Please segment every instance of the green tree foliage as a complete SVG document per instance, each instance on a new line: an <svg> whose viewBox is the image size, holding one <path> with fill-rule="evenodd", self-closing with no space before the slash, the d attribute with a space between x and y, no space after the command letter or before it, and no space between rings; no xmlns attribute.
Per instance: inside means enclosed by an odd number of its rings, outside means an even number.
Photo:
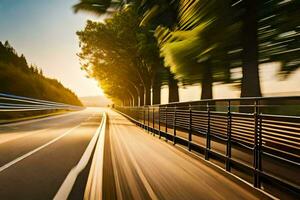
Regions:
<svg viewBox="0 0 300 200"><path fill-rule="evenodd" d="M156 44L153 34L143 27L139 27L140 21L140 17L134 5L114 14L112 18L106 19L104 23L100 23L88 21L85 30L78 33L81 43L81 47L82 51L79 56L84 62L83 69L87 71L90 76L97 79L106 93L112 97L113 94L120 98L125 95L116 95L121 88L122 94L124 90L128 93L127 97L137 102L140 97L140 105L143 104L142 99L144 99L144 104L150 105L150 93L151 89L155 88L154 86L157 81L157 76L161 77L159 81L166 83L168 79L160 74L167 74L163 66L161 58L159 58L159 50ZM114 85L116 89L112 89L110 85Z"/></svg>
<svg viewBox="0 0 300 200"><path fill-rule="evenodd" d="M260 63L264 63L268 62L277 61L281 62L281 71L280 75L286 77L292 72L299 68L300 64L299 54L300 52L300 33L299 35L300 27L300 1L295 0L287 1L281 1L278 0L274 1L259 1L258 7L260 8L258 13L259 19L258 23L259 25L258 31L259 51Z"/></svg>
<svg viewBox="0 0 300 200"><path fill-rule="evenodd" d="M172 82L179 89L173 75L183 84L201 83L202 87L201 99L212 98L212 89L213 83L233 83L241 88L241 97L254 96L261 96L259 72L259 64L270 62L280 62L282 67L279 74L285 77L293 71L299 68L299 55L300 45L299 41L300 11L300 2L296 0L285 1L281 0L262 1L254 0L200 0L196 1L190 0L177 0L173 1L161 0L103 1L96 1L80 0L88 4L92 8L87 8L87 4L81 8L77 7L75 11L82 10L89 10L95 13L102 14L111 11L115 13L121 13L130 7L134 7L137 19L135 23L139 22L139 30L149 30L137 36L139 48L138 53L152 70L152 88L154 88L153 82L161 79L168 80L169 89ZM155 45L159 46L160 54L164 61L165 70L162 68L156 53L151 56L147 55L150 49L156 49ZM237 79L230 72L236 68L242 68L242 78ZM100 11L94 10L95 5L106 9ZM154 32L159 44L151 37ZM155 60L156 66L149 64ZM168 79L162 74L167 74ZM144 77L140 76L141 82Z"/></svg>
<svg viewBox="0 0 300 200"><path fill-rule="evenodd" d="M211 82L237 82L241 87L241 96L261 96L258 65L261 63L272 62L281 62L282 66L281 74L288 74L299 67L299 35L298 31L300 23L299 1L263 1L251 0L235 1L227 0L222 1L212 0L202 0L198 1L186 0L180 0L178 12L178 21L177 25L170 29L160 25L155 32L158 39L161 50L161 54L164 58L166 66L170 67L172 72L183 82L188 84L196 82L202 82L202 98L211 98ZM230 68L242 68L242 79L235 80L231 78ZM208 93L203 96L203 92Z"/></svg>
<svg viewBox="0 0 300 200"><path fill-rule="evenodd" d="M146 63L149 70L153 72L151 77L152 93L153 98L152 103L156 104L160 104L160 98L161 86L165 84L169 84L169 102L178 102L179 100L178 87L177 80L174 79L174 75L170 73L169 69L164 67L162 60L159 56L158 48L154 37L153 32L157 25L162 24L168 26L176 21L176 12L173 12L176 7L173 3L172 6L167 6L167 1L162 2L161 7L158 12L150 17L148 10L156 6L159 1L140 1L136 0L132 1L96 1L82 0L72 8L75 12L82 11L88 11L98 15L102 15L108 13L123 12L129 9L134 10L137 21L134 21L136 28L143 31L143 34L137 33L136 35L138 42L138 47L140 55L143 57L143 63ZM149 104L150 93L147 84L142 83L146 89L139 92L140 98L143 103L143 98ZM145 77L140 77L147 80L142 80L142 82L149 82L147 79L148 75ZM105 12L102 10L97 10L98 7L105 8ZM112 15L110 16L116 19L116 16ZM145 93L145 98L143 97L142 93Z"/></svg>
<svg viewBox="0 0 300 200"><path fill-rule="evenodd" d="M46 100L59 102L76 105L82 105L80 101L76 95L69 89L64 87L60 82L55 79L51 79L44 76L42 70L37 67L32 65L28 66L27 62L24 55L19 56L16 52L10 45L7 41L3 45L0 41L0 92L13 94L23 96Z"/></svg>
<svg viewBox="0 0 300 200"><path fill-rule="evenodd" d="M233 23L229 23L233 21L228 13L231 9L229 1L213 1L211 0L193 1L181 0L179 6L178 21L177 25L172 30L161 26L156 29L156 36L158 39L161 50L161 55L164 57L165 65L170 67L172 72L175 73L177 78L186 84L191 84L201 82L202 84L202 99L212 99L212 86L213 82L229 82L230 75L228 61L226 52L231 48L232 44L226 41L231 41L239 24Z"/></svg>

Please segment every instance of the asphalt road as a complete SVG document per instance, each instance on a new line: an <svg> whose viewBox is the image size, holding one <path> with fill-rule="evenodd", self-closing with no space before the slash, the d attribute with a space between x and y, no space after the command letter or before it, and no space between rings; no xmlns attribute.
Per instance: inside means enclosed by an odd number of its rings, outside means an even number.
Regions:
<svg viewBox="0 0 300 200"><path fill-rule="evenodd" d="M106 136L108 139L105 144L106 154L105 152L104 178L104 185L107 184L104 190L104 197L111 195L109 199L170 199L174 200L215 199L259 199L259 197L243 188L237 183L230 180L221 174L211 168L163 141L146 133L145 131L137 127L122 116L112 111L108 111L108 116L109 122L108 127L108 131ZM105 175L110 173L109 177Z"/></svg>
<svg viewBox="0 0 300 200"><path fill-rule="evenodd" d="M0 126L0 199L52 199L56 193L71 169L77 164L90 141L97 129L101 121L101 110L93 108L52 117Z"/></svg>

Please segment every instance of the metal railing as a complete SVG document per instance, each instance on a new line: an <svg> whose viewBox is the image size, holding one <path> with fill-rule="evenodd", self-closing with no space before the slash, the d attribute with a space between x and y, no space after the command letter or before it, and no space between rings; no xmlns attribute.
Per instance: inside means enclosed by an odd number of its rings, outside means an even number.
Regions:
<svg viewBox="0 0 300 200"><path fill-rule="evenodd" d="M125 115L138 125L155 135L162 137L176 145L180 145L186 147L189 151L193 151L216 164L222 167L227 171L232 173L253 184L254 187L263 189L268 192L279 196L286 195L293 197L300 195L300 178L299 180L300 169L300 96L287 97L249 98L208 100L139 107L116 107L117 110Z"/></svg>
<svg viewBox="0 0 300 200"><path fill-rule="evenodd" d="M37 99L8 94L0 93L0 112L19 112L32 111L53 110L79 110L84 108L80 106L76 106L62 103L43 100Z"/></svg>

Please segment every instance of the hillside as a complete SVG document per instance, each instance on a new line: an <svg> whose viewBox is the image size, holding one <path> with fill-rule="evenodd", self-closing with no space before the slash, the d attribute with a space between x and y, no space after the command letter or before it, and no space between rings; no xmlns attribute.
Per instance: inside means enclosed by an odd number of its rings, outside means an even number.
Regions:
<svg viewBox="0 0 300 200"><path fill-rule="evenodd" d="M2 43L0 41L0 92L29 97L46 100L60 102L75 105L82 105L78 97L69 89L64 87L58 80L45 77L42 72L38 67L34 66L28 64L24 55L19 56L13 48L8 42Z"/></svg>
<svg viewBox="0 0 300 200"><path fill-rule="evenodd" d="M88 96L86 97L80 97L80 99L84 106L89 107L105 107L112 103L110 100L103 96Z"/></svg>

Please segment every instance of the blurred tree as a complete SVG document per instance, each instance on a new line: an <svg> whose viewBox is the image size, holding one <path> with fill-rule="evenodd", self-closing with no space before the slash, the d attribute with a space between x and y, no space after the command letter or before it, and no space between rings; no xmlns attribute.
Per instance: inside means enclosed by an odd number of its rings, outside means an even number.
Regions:
<svg viewBox="0 0 300 200"><path fill-rule="evenodd" d="M153 71L153 76L151 79L152 97L152 104L159 104L160 102L161 84L168 84L170 89L169 90L169 102L179 102L178 87L177 82L172 75L169 70L164 69L162 60L159 56L159 50L156 44L156 40L153 35L153 31L158 24L166 24L170 25L174 23L175 19L173 15L177 12L171 12L167 5L167 1L162 1L165 9L161 9L158 15L154 16L155 20L153 20L153 14L150 18L148 12L156 3L160 3L160 1L150 2L152 1L137 1L139 0L131 1L100 1L81 0L78 4L74 5L73 8L75 12L81 11L85 11L92 12L98 15L101 15L109 13L113 13L117 11L121 12L130 9L136 10L137 14L136 19L138 19L141 26L140 29L143 30L143 33L136 36L138 39L138 44L139 51L144 60L146 60L147 68L151 71ZM150 104L149 97L150 99L150 91L148 88L144 90L145 98L143 98L147 104ZM173 4L169 7L175 8Z"/></svg>
<svg viewBox="0 0 300 200"><path fill-rule="evenodd" d="M298 68L300 63L298 53L300 48L298 31L300 22L299 1L255 1L257 0L212 1L200 0L202 1L181 0L179 6L179 17L177 25L171 29L160 27L156 29L156 37L158 38L161 49L161 54L164 58L166 65L171 67L171 71L184 83L191 84L198 81L202 83L202 98L211 98L211 90L212 82L235 82L239 84L241 88L241 97L254 96L261 96L258 64L277 61L282 63L281 74L288 74L292 71ZM242 80L235 80L231 78L230 69L242 67Z"/></svg>
<svg viewBox="0 0 300 200"><path fill-rule="evenodd" d="M143 43L148 40L148 32L146 32L138 26L139 19L135 10L130 8L129 9L118 12L113 17L106 20L105 23L100 23L88 21L87 25L84 31L78 32L81 43L82 52L79 54L82 60L86 61L84 69L90 72L91 76L97 78L100 82L107 77L116 76L124 83L128 83L134 86L132 87L128 87L136 90L135 94L140 96L144 93L144 103L140 103L140 105L150 105L150 94L151 88L158 64L157 61L158 56L155 57L155 53L158 54L157 50L153 49L153 43L146 42L146 44ZM101 74L101 76L95 76L95 74ZM116 82L111 82L112 86ZM134 93L131 89L130 93ZM108 79L111 80L118 80L116 79Z"/></svg>
<svg viewBox="0 0 300 200"><path fill-rule="evenodd" d="M262 63L279 62L281 63L281 74L285 76L291 72L299 68L300 64L299 57L300 45L298 32L300 23L300 2L296 0L284 1L276 0L270 1L244 0L239 7L240 10L244 10L242 15L243 23L242 40L243 74L241 88L241 96L261 96L258 65Z"/></svg>
<svg viewBox="0 0 300 200"><path fill-rule="evenodd" d="M278 75L283 75L283 77L286 77L292 72L299 68L300 64L299 56L300 48L300 11L300 1L295 0L287 1L259 1L258 5L259 9L258 15L259 19L258 23L259 27L258 29L259 51L259 63L276 62L281 62L281 69Z"/></svg>
<svg viewBox="0 0 300 200"><path fill-rule="evenodd" d="M258 45L258 39L257 34L258 24L257 20L258 6L257 0L243 0L245 10L242 18L243 22L242 35L242 49L243 47L242 56L242 60L243 62L242 67L242 71L243 77L242 75L241 90L241 97L260 97L261 93L258 64L259 64Z"/></svg>
<svg viewBox="0 0 300 200"><path fill-rule="evenodd" d="M161 54L164 58L166 66L169 66L171 70L182 83L189 84L197 83L201 82L202 88L201 99L212 99L212 86L214 81L222 82L226 82L230 81L229 64L227 56L227 52L231 47L232 43L231 42L236 31L232 31L239 25L232 23L231 25L232 20L229 14L231 6L229 1L210 1L206 0L198 1L193 1L181 0L179 7L179 17L177 26L171 30L161 26L156 29L156 36L158 39L161 50Z"/></svg>
<svg viewBox="0 0 300 200"><path fill-rule="evenodd" d="M149 32L139 36L138 43L142 57L147 60L147 67L154 66L152 82L153 102L158 102L160 95L155 91L168 79L170 102L179 100L177 81L174 76L183 84L201 83L202 87L201 99L212 98L212 89L213 83L236 83L241 89L241 97L261 96L259 72L259 64L270 62L281 62L281 67L280 75L285 77L300 66L299 56L300 42L299 38L300 16L300 2L296 0L283 1L279 0L266 1L250 0L226 0L222 1L212 0L201 0L197 1L187 0L181 0L169 1L165 0L121 1L81 1L89 4L93 7L97 6L106 9L100 11L89 9L100 14L121 11L133 6L137 10L140 27ZM155 50L155 42L152 36L154 30L160 49L160 53L164 60L165 71L155 52L152 56L147 55L149 49ZM241 68L242 74L241 79L235 79L231 74L232 68ZM88 10L84 6L82 10ZM174 86L174 90L170 89Z"/></svg>

